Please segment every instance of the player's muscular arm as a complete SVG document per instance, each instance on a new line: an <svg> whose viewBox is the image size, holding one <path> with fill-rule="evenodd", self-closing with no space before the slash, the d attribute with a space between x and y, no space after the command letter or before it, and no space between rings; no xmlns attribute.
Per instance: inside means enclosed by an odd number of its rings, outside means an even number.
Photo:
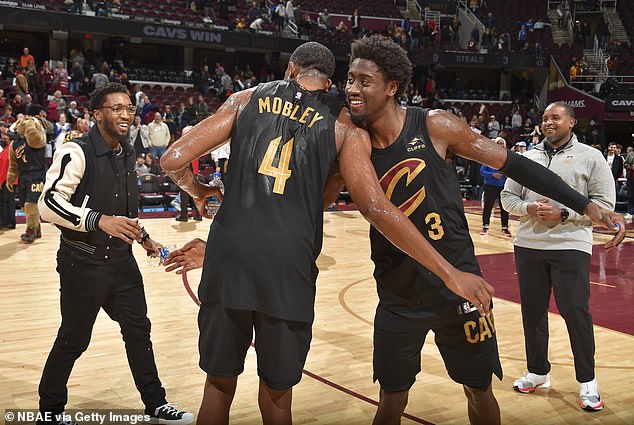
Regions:
<svg viewBox="0 0 634 425"><path fill-rule="evenodd" d="M456 154L503 171L509 178L530 189L543 195L547 198L554 199L581 214L585 214L595 223L611 230L615 230L615 224L620 225L613 239L606 244L606 248L611 248L619 244L625 236L625 223L621 215L600 207L581 194L575 191L557 175L545 167L522 156L517 155L498 145L491 140L472 131L466 123L454 115L442 110L434 110L429 113L427 120L428 131L436 149L442 154L445 150L450 150Z"/></svg>
<svg viewBox="0 0 634 425"><path fill-rule="evenodd" d="M400 249L440 277L448 288L477 306L481 314L488 314L493 288L479 276L457 270L438 253L420 233L410 220L386 198L380 186L370 159L371 147L368 134L363 130L351 127L339 153L340 169L346 186L360 211L368 221Z"/></svg>
<svg viewBox="0 0 634 425"><path fill-rule="evenodd" d="M427 123L428 131L434 145L441 155L444 157L445 151L449 150L462 157L473 160L486 165L497 170L501 169L505 164L507 157L507 150L493 142L492 140L476 133L462 120L456 116L443 110L431 110L428 114Z"/></svg>
<svg viewBox="0 0 634 425"><path fill-rule="evenodd" d="M209 195L209 187L198 182L193 176L192 172L188 167L191 162L201 156L209 153L228 141L240 112L248 102L254 90L252 89L234 93L218 110L215 114L207 118L187 132L170 146L161 158L161 167L174 182L197 199L203 198Z"/></svg>
<svg viewBox="0 0 634 425"><path fill-rule="evenodd" d="M324 190L324 210L329 206L336 201L344 185L340 170L339 169L339 164L336 164L331 173L326 183Z"/></svg>

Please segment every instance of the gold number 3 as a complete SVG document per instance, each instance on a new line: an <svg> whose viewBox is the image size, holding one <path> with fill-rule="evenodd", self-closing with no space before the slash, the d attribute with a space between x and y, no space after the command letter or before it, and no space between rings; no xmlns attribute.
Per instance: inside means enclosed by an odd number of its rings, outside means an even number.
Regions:
<svg viewBox="0 0 634 425"><path fill-rule="evenodd" d="M425 218L425 223L429 225L431 221L430 229L431 228L428 232L429 237L433 240L440 240L444 235L444 230L441 222L441 218L439 214L435 212L430 212Z"/></svg>
<svg viewBox="0 0 634 425"><path fill-rule="evenodd" d="M276 156L282 137L280 136L270 141L270 142L258 171L261 174L275 178L273 192L277 194L282 194L284 193L286 181L291 177L292 172L289 168L289 165L294 143L294 138L292 138L286 143L282 147L279 159L278 165L274 167L273 162Z"/></svg>

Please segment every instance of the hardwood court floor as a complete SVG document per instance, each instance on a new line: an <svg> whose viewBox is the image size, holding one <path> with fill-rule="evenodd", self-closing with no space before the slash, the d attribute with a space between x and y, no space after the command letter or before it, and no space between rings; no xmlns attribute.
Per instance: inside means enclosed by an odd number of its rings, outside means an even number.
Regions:
<svg viewBox="0 0 634 425"><path fill-rule="evenodd" d="M370 424L374 413L379 385L372 384L372 322L377 299L369 257L368 224L357 212L326 213L324 248L318 263L321 270L318 283L313 342L306 366L307 373L294 392L294 423L299 424ZM495 317L502 364L505 375L503 381L494 380L494 388L505 424L634 424L634 336L630 333L595 325L597 375L606 410L592 414L581 411L577 405L578 385L574 378L573 361L563 320L555 313L550 314L550 359L553 365L552 388L532 395L520 395L512 390L513 380L526 371L519 303L512 300L513 283L512 242L494 234L499 221L492 219L492 234L485 238L479 237L480 216L472 212L467 214L485 275L503 297L495 299ZM43 365L59 325L58 275L55 270L55 255L58 245L58 230L44 223L43 238L30 246L17 242L24 225L13 231L0 232L0 321L3 330L0 339L0 409L33 409L37 407L37 387ZM180 408L196 412L200 404L204 375L198 367L196 307L183 288L180 277L146 265L140 246L136 243L134 249L144 276L153 340L159 371L170 401L178 401ZM68 409L142 409L141 403L130 374L118 328L103 312L99 314L89 349L77 362L70 380ZM430 335L423 350L422 371L411 391L407 414L401 423L467 424L466 403L461 387L448 378L439 354ZM609 290L607 298L626 306L634 305L634 282L622 273L634 269L634 243L630 240L608 256L623 258L621 270L597 266L594 282L609 286L592 286ZM251 348L239 384L230 419L232 424L261 424L257 405L257 382L254 352ZM206 238L209 221L181 224L166 218L144 220L144 225L156 240L181 244L195 237ZM200 272L192 272L188 279L196 287ZM604 235L595 235L595 242L607 240ZM632 321L631 309L622 313Z"/></svg>

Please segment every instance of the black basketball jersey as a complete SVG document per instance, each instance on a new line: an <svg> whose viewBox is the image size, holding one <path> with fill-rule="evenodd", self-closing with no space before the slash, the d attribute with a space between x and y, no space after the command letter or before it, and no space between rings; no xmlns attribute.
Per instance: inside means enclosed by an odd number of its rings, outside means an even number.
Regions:
<svg viewBox="0 0 634 425"><path fill-rule="evenodd" d="M405 214L438 252L455 267L463 271L480 274L464 212L458 180L452 165L441 158L435 149L428 134L426 123L427 111L419 108L407 108L405 124L401 133L395 142L385 149L372 149L372 161L386 196ZM463 300L445 287L440 278L392 245L385 237L372 227L370 233L373 260L375 264L374 276L378 285L378 290L382 305L396 313L421 317L432 316L455 309Z"/></svg>
<svg viewBox="0 0 634 425"><path fill-rule="evenodd" d="M323 189L337 156L335 137L335 123L343 104L323 91L307 91L294 81L276 81L258 86L240 115L232 133L230 158L223 203L211 227L199 293L202 301L212 303L219 302L230 308L259 311L281 319L311 322L314 316L315 283L318 271L315 261L322 248L323 218Z"/></svg>

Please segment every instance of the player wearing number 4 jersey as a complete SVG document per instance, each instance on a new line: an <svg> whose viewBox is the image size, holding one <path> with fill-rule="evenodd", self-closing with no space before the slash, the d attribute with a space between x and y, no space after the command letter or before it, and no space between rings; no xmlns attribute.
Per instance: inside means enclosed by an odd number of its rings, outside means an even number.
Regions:
<svg viewBox="0 0 634 425"><path fill-rule="evenodd" d="M480 273L463 208L458 181L450 159L455 154L486 164L524 182L543 194L547 193L605 225L612 226L611 219L621 224L621 229L610 243L616 246L623 238L623 220L619 215L600 208L567 186L550 171L506 150L492 141L475 133L460 119L444 111L427 111L417 108L401 108L396 101L408 85L411 75L411 65L405 51L391 40L376 35L353 42L346 92L353 120L366 128L371 136L372 150L371 158L385 194L416 226L438 252L457 269L476 275ZM468 413L471 424L500 424L499 408L491 389L491 377L493 373L502 378L492 313L483 318L461 294L449 290L435 272L415 262L373 228L370 233L373 259L380 301L375 315L374 352L374 377L381 385L380 400L374 422L378 425L398 424L407 403L408 393L421 366L420 352L427 333L432 330L450 377L463 385L468 402ZM334 178L327 188L328 197L337 192Z"/></svg>
<svg viewBox="0 0 634 425"><path fill-rule="evenodd" d="M207 196L220 195L219 190L197 183L187 165L190 161L218 147L231 138L232 156L226 183L225 199L211 227L199 292L202 304L199 316L200 340L200 365L207 373L204 396L198 418L198 423L228 423L230 406L254 329L260 383L258 400L264 424L291 424L292 387L299 382L310 343L317 270L315 262L322 245L322 214L325 185L338 157L341 176L363 215L394 244L439 277L439 282L461 297L474 303L482 315L488 314L493 289L479 276L456 269L437 252L406 217L385 197L370 161L371 147L368 133L353 124L348 110L326 94L335 63L333 54L321 44L311 42L302 45L291 55L286 74L287 81L276 81L232 95L212 117L206 119L169 148L161 160L162 167L176 182L193 196L201 211ZM196 239L170 255L168 264L186 271L201 264L200 252L205 243Z"/></svg>

